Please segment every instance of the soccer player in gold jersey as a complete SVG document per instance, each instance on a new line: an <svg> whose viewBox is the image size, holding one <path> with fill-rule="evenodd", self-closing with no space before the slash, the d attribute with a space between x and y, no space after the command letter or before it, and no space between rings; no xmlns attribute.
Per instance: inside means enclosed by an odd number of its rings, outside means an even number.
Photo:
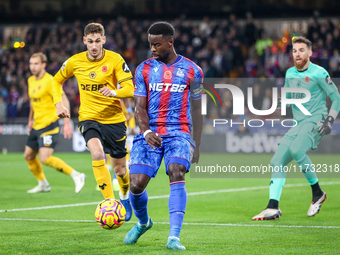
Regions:
<svg viewBox="0 0 340 255"><path fill-rule="evenodd" d="M126 217L126 221L131 218L132 210L129 198L129 172L126 166L126 132L125 117L120 102L120 98L129 98L133 97L134 89L131 73L123 58L118 53L103 49L106 40L104 27L98 23L90 23L85 27L83 40L88 50L75 55L65 61L58 73L54 76L53 83L53 94L58 116L64 118L70 118L69 110L64 106L61 96L61 88L63 83L70 77L74 75L77 79L79 87L80 97L79 122L78 127L84 138L92 156L92 163L94 175L98 185L105 199L114 198L110 174L105 162L104 155L106 153L110 154L113 168L118 180L120 187L119 197L127 212ZM122 88L117 89L118 82Z"/></svg>
<svg viewBox="0 0 340 255"><path fill-rule="evenodd" d="M59 171L71 176L75 183L75 192L79 194L85 183L85 174L78 172L68 165L62 160L56 157L52 156L59 134L59 129L58 118L56 114L56 110L54 106L52 92L52 84L53 76L45 71L47 61L47 57L43 53L39 52L32 55L29 62L30 69L33 75L28 78L28 87L31 106L28 125L30 131L25 148L24 157L28 164L29 168L38 181L38 186L27 191L28 193L47 192L52 190L44 174L41 162L45 165L52 167ZM71 139L73 131L69 119L65 119L63 129L64 138ZM61 88L62 99L65 105L69 108L69 102ZM36 157L38 153L40 160Z"/></svg>

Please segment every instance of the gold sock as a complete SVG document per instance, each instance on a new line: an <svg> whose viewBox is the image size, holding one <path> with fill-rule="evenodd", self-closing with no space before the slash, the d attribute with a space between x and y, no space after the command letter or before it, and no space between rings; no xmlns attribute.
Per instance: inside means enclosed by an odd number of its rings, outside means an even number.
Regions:
<svg viewBox="0 0 340 255"><path fill-rule="evenodd" d="M73 170L73 168L67 164L62 160L59 158L52 156L51 156L42 164L44 164L53 168L68 175L70 175Z"/></svg>
<svg viewBox="0 0 340 255"><path fill-rule="evenodd" d="M105 159L97 161L92 161L94 175L101 192L105 199L114 198L114 194L113 192L110 173L105 163Z"/></svg>
<svg viewBox="0 0 340 255"><path fill-rule="evenodd" d="M28 167L31 171L38 181L42 181L42 180L46 179L45 174L44 176L43 168L41 163L37 157L36 157L32 160L27 161L28 165Z"/></svg>
<svg viewBox="0 0 340 255"><path fill-rule="evenodd" d="M130 183L129 176L129 170L126 166L126 174L122 177L121 177L117 175L116 174L118 182L120 186L121 193L124 195L126 195L129 190Z"/></svg>

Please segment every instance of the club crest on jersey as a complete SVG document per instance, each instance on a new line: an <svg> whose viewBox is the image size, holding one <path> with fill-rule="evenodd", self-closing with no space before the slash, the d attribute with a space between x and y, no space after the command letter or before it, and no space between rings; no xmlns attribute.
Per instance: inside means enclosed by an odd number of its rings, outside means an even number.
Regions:
<svg viewBox="0 0 340 255"><path fill-rule="evenodd" d="M126 73L129 73L130 71L130 70L127 64L124 62L122 66L122 70Z"/></svg>
<svg viewBox="0 0 340 255"><path fill-rule="evenodd" d="M89 76L91 79L95 79L96 77L96 73L93 71L92 70L89 74Z"/></svg>
<svg viewBox="0 0 340 255"><path fill-rule="evenodd" d="M63 73L65 70L66 64L68 60L67 60L63 63L62 68Z"/></svg>
<svg viewBox="0 0 340 255"><path fill-rule="evenodd" d="M107 72L107 66L103 66L102 68L102 72Z"/></svg>
<svg viewBox="0 0 340 255"><path fill-rule="evenodd" d="M176 75L180 77L184 77L184 74L183 69L180 68L179 67Z"/></svg>
<svg viewBox="0 0 340 255"><path fill-rule="evenodd" d="M171 71L166 71L164 74L164 78L167 79L171 79L172 78L172 74Z"/></svg>
<svg viewBox="0 0 340 255"><path fill-rule="evenodd" d="M330 77L331 76L327 76L326 79L326 83L330 85L334 83L333 82Z"/></svg>

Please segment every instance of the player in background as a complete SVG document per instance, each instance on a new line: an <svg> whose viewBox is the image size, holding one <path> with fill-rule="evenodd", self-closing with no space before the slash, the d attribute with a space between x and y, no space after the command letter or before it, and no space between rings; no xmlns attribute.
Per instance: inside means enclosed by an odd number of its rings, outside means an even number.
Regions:
<svg viewBox="0 0 340 255"><path fill-rule="evenodd" d="M125 119L120 102L120 98L124 98L133 97L133 90L134 90L131 73L123 58L118 53L103 49L106 40L104 27L98 23L90 23L85 27L84 34L84 43L87 47L87 51L75 55L65 61L62 67L54 77L53 82L53 95L57 110L57 115L62 118L70 118L69 110L62 103L60 91L63 83L70 77L74 75L77 79L79 86L80 97L79 122L78 127L84 138L92 156L92 163L94 175L98 185L105 199L114 198L110 174L105 162L104 153L110 154L114 172L116 173L120 187L119 197L126 210L126 221L130 220L132 211L129 199L129 171L126 167L126 130ZM121 87L117 89L118 81Z"/></svg>
<svg viewBox="0 0 340 255"><path fill-rule="evenodd" d="M311 149L315 150L323 137L331 132L332 125L337 116L340 109L340 99L338 90L325 69L311 62L310 57L312 54L310 41L303 37L295 37L292 42L293 46L294 67L289 68L286 73L285 87L294 88L304 88L310 91L311 95L311 99L303 105L312 115L304 115L296 105L292 105L293 117L297 122L297 126L291 128L279 142L279 146L271 160L271 166L276 167L285 166L294 159L299 166L302 166L301 170L311 186L312 192L312 202L307 213L308 216L313 216L320 211L321 206L326 199L326 193L321 189L310 158L306 153ZM259 214L253 217L253 220L266 220L279 218L281 214L279 207L279 202L281 194L285 181L285 172L273 172L270 184L269 201L267 208ZM331 98L332 104L328 114L326 105L326 94ZM302 93L290 93L289 98L303 98Z"/></svg>
<svg viewBox="0 0 340 255"><path fill-rule="evenodd" d="M153 223L148 214L147 207L148 197L146 188L151 178L155 177L160 166L163 156L170 183L169 211L170 217L170 231L167 244L167 248L175 250L186 250L180 242L179 236L183 222L187 201L187 194L185 186L185 173L189 171L191 163L197 163L199 158L199 149L201 138L203 119L201 112L201 100L203 72L194 62L177 54L174 49L174 38L175 30L172 25L166 22L156 22L148 29L148 38L153 58L145 61L137 67L135 81L135 114L141 133L134 138L133 145L130 155L130 200L138 222L126 235L124 239L125 244L135 244L139 237L152 227ZM193 123L193 142L190 136ZM190 110L192 110L192 124Z"/></svg>
<svg viewBox="0 0 340 255"><path fill-rule="evenodd" d="M49 166L59 171L71 176L75 184L75 192L79 194L85 183L86 175L78 172L59 158L52 156L59 134L59 124L58 119L53 101L52 90L52 84L53 76L46 72L47 57L43 53L39 52L32 55L29 61L29 66L30 70L33 75L28 78L28 87L31 104L28 126L30 131L25 148L24 157L27 162L29 168L38 181L38 185L32 189L28 190L27 193L47 192L52 190L44 174L41 162L45 165ZM64 137L69 139L72 137L73 131L69 119L64 119L63 131ZM63 103L69 108L69 102L61 88L60 92ZM38 153L40 160L36 157Z"/></svg>

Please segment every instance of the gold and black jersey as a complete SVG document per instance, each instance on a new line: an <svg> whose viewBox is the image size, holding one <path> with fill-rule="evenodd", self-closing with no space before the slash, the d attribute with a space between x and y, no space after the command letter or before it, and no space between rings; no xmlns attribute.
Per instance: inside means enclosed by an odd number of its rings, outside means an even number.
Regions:
<svg viewBox="0 0 340 255"><path fill-rule="evenodd" d="M36 131L44 128L54 122L58 119L57 114L56 108L53 101L52 88L52 84L53 76L46 72L45 72L44 76L40 79L36 80L35 76L30 76L28 79L28 90L31 104L34 114L33 116L34 120L33 127ZM64 91L60 90L60 95L62 95Z"/></svg>
<svg viewBox="0 0 340 255"><path fill-rule="evenodd" d="M131 90L133 92L132 75L127 65L121 55L111 51L103 49L103 54L102 59L94 60L89 59L87 51L75 55L65 61L58 73L54 76L53 83L53 95L55 104L62 101L58 88L70 77L74 75L78 82L80 98L79 121L92 120L105 124L124 122L126 120L121 106L119 98L111 97L106 97L98 92L102 87L106 86L112 90L116 90L118 82L122 85L131 86ZM132 81L128 83L123 83L128 80Z"/></svg>

